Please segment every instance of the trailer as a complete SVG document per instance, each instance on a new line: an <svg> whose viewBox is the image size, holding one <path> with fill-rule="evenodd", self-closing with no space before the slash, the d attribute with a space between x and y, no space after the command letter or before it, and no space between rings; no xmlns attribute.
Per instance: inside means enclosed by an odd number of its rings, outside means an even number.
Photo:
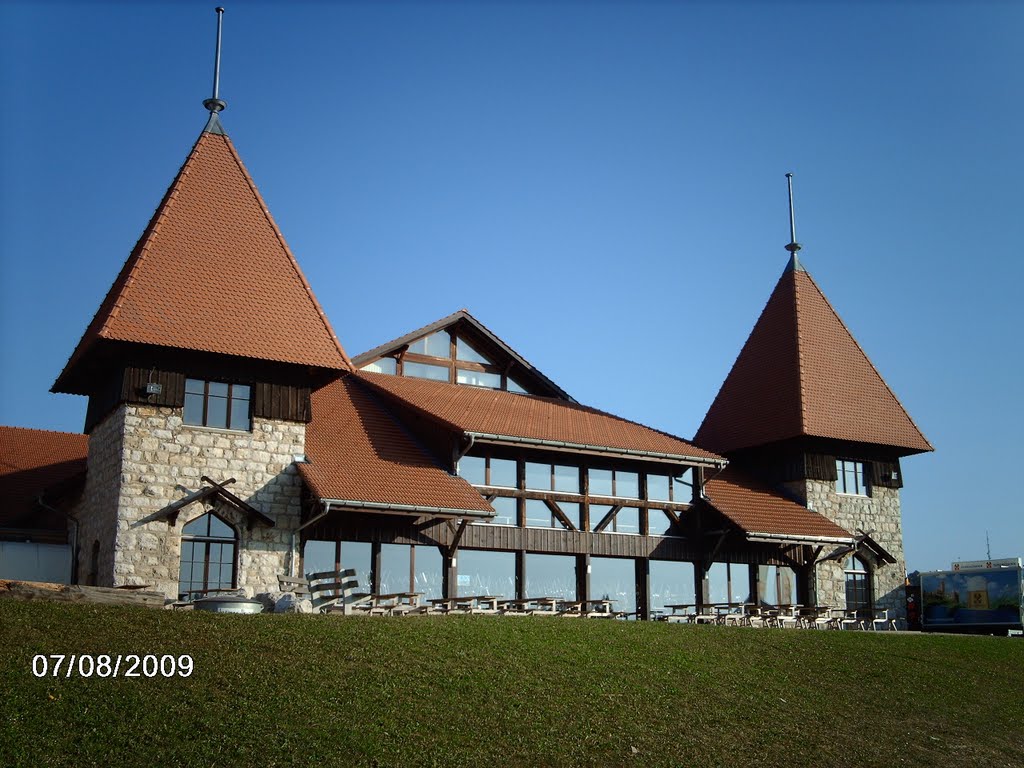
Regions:
<svg viewBox="0 0 1024 768"><path fill-rule="evenodd" d="M955 562L951 570L921 573L920 578L921 619L923 631L986 634L1019 635L1024 633L1024 568L1020 557L1000 560Z"/></svg>

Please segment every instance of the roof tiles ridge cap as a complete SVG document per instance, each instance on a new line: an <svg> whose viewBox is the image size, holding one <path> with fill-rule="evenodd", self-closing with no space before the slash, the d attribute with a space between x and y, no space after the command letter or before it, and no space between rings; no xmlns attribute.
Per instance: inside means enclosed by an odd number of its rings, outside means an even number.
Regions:
<svg viewBox="0 0 1024 768"><path fill-rule="evenodd" d="M833 306L811 275L805 271L806 278L817 292L845 332L861 354L892 398L925 443L933 451L934 447L925 436L886 381Z"/></svg>
<svg viewBox="0 0 1024 768"><path fill-rule="evenodd" d="M25 427L14 425L0 425L0 431L7 430L15 430L38 433L88 438L88 433L70 432L59 430L52 430L43 428Z"/></svg>
<svg viewBox="0 0 1024 768"><path fill-rule="evenodd" d="M324 328L346 366L349 371L353 369L352 363L332 328L310 285L306 279L298 263L250 174L241 159L230 138L227 134L204 134L202 136L219 137L225 144L259 206L271 229L288 258L293 269L322 323Z"/></svg>

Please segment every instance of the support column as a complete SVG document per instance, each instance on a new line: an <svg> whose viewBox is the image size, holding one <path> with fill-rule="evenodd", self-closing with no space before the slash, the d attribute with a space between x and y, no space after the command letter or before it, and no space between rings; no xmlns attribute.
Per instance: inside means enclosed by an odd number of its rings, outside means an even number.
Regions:
<svg viewBox="0 0 1024 768"><path fill-rule="evenodd" d="M749 586L748 595L748 601L758 605L762 603L765 585L760 581L760 566L755 564L749 564L748 569Z"/></svg>
<svg viewBox="0 0 1024 768"><path fill-rule="evenodd" d="M449 555L446 547L441 547L442 558L443 590L443 597L450 599L457 597L457 562L456 558Z"/></svg>
<svg viewBox="0 0 1024 768"><path fill-rule="evenodd" d="M515 551L515 598L521 600L526 598L526 553L522 550Z"/></svg>
<svg viewBox="0 0 1024 768"><path fill-rule="evenodd" d="M705 605L710 604L710 586L708 576L708 571L703 562L698 561L693 563L694 571L696 613L701 613Z"/></svg>
<svg viewBox="0 0 1024 768"><path fill-rule="evenodd" d="M646 621L650 619L650 563L649 559L645 557L635 559L635 570L636 576L635 580L636 594L637 619Z"/></svg>
<svg viewBox="0 0 1024 768"><path fill-rule="evenodd" d="M576 600L585 600L589 599L590 591L590 567L591 563L589 554L581 554L576 556Z"/></svg>
<svg viewBox="0 0 1024 768"><path fill-rule="evenodd" d="M382 548L380 542L371 542L371 549L370 591L375 594L380 593L381 559L381 554Z"/></svg>

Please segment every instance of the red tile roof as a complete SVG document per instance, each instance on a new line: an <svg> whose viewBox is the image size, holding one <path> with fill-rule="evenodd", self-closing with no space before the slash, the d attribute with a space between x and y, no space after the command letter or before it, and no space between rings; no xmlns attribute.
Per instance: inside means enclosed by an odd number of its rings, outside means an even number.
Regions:
<svg viewBox="0 0 1024 768"><path fill-rule="evenodd" d="M708 502L747 534L765 534L796 539L807 538L823 538L852 539L853 535L822 515L786 498L769 487L730 467L707 483L705 489Z"/></svg>
<svg viewBox="0 0 1024 768"><path fill-rule="evenodd" d="M627 454L662 454L682 460L688 459L711 463L721 462L721 457L679 438L603 412L565 401L462 385L376 373L358 372L356 376L389 395L414 407L442 425L461 432L494 435L531 441L550 441L572 447L592 446L613 453L617 451Z"/></svg>
<svg viewBox="0 0 1024 768"><path fill-rule="evenodd" d="M36 503L41 493L85 473L88 442L88 435L9 427L0 427L0 528L40 529L62 531L67 528L64 516L39 508Z"/></svg>
<svg viewBox="0 0 1024 768"><path fill-rule="evenodd" d="M449 509L488 514L494 510L464 479L448 474L363 385L352 377L346 376L313 393L313 420L307 428L306 453L311 463L299 465L300 474L316 496L322 499L403 505L424 509Z"/></svg>
<svg viewBox="0 0 1024 768"><path fill-rule="evenodd" d="M784 272L693 440L722 454L797 437L812 436L893 447L904 455L933 450L813 280L797 261Z"/></svg>
<svg viewBox="0 0 1024 768"><path fill-rule="evenodd" d="M54 386L54 391L86 394L87 383L77 373L81 363L101 340L115 340L335 369L349 369L351 365L278 228L227 135L203 131Z"/></svg>

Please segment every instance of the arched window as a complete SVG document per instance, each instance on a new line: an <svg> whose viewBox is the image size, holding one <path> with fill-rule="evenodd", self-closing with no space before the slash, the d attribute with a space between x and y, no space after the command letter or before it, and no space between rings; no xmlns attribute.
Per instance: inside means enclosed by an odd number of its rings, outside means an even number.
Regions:
<svg viewBox="0 0 1024 768"><path fill-rule="evenodd" d="M851 555L846 561L844 566L846 593L846 610L870 610L872 606L871 584L870 575L866 562L856 555Z"/></svg>
<svg viewBox="0 0 1024 768"><path fill-rule="evenodd" d="M179 578L179 599L188 599L190 592L233 588L235 583L235 558L238 537L233 528L214 513L207 513L185 525L183 529Z"/></svg>

